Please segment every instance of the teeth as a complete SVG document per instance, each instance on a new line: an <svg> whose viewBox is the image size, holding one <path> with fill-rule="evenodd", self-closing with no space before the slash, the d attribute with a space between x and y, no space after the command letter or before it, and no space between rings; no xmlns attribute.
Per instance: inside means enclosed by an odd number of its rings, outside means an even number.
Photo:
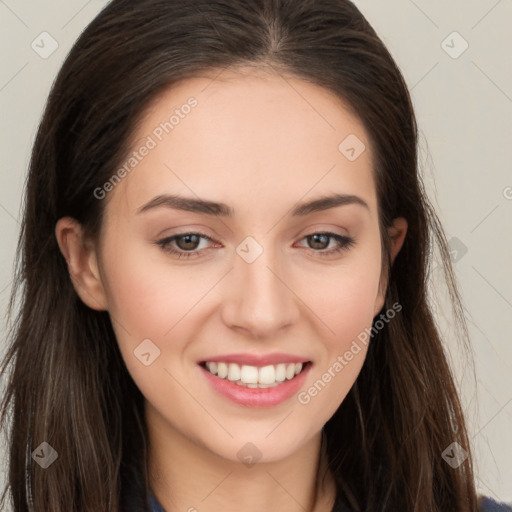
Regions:
<svg viewBox="0 0 512 512"><path fill-rule="evenodd" d="M227 364L220 362L217 366L217 371L218 377L222 378L226 378L228 373L228 368Z"/></svg>
<svg viewBox="0 0 512 512"><path fill-rule="evenodd" d="M243 365L241 368L240 378L243 383L248 384L258 384L258 367Z"/></svg>
<svg viewBox="0 0 512 512"><path fill-rule="evenodd" d="M295 364L293 363L288 365L287 364L286 373L286 377L288 380L292 379L295 375Z"/></svg>
<svg viewBox="0 0 512 512"><path fill-rule="evenodd" d="M240 379L241 377L241 373L239 365L231 363L230 362L228 369L228 374L227 376L228 380L232 381L236 381Z"/></svg>
<svg viewBox="0 0 512 512"><path fill-rule="evenodd" d="M273 365L269 365L259 369L258 380L259 384L271 384L275 382L275 369Z"/></svg>
<svg viewBox="0 0 512 512"><path fill-rule="evenodd" d="M216 375L220 378L229 380L243 386L253 388L265 388L277 386L281 382L292 379L302 371L303 363L293 363L270 365L259 367L248 365L239 365L235 363L213 362L206 362L206 367L212 374Z"/></svg>
<svg viewBox="0 0 512 512"><path fill-rule="evenodd" d="M277 366L276 364L275 379L276 381L281 382L285 381L286 377L286 365L284 364L278 364Z"/></svg>

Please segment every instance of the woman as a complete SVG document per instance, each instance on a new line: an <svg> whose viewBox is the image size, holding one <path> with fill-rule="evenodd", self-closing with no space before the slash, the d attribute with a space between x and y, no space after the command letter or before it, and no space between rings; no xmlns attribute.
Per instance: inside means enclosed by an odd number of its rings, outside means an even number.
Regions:
<svg viewBox="0 0 512 512"><path fill-rule="evenodd" d="M477 499L473 478L471 452L458 395L425 294L432 243L439 245L459 327L466 332L443 231L426 197L418 174L416 121L406 85L393 59L364 17L350 1L234 0L113 0L88 27L68 55L51 92L33 150L28 179L16 286L21 306L3 368L14 363L3 405L3 424L12 408L9 484L15 511L219 510L356 511L476 511L499 505Z"/></svg>

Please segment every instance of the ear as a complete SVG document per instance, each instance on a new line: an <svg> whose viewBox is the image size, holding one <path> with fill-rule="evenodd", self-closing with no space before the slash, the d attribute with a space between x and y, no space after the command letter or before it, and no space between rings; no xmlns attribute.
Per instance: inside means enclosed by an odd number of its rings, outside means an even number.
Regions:
<svg viewBox="0 0 512 512"><path fill-rule="evenodd" d="M85 239L82 227L80 223L71 217L63 217L56 223L55 234L60 250L67 262L69 274L76 292L84 303L91 308L95 310L107 310L107 303L105 291L101 278L98 265L98 260L95 247L92 241Z"/></svg>
<svg viewBox="0 0 512 512"><path fill-rule="evenodd" d="M388 229L388 233L391 243L390 252L391 266L402 247L406 234L408 225L406 219L402 217L396 217L392 224ZM388 277L382 273L379 285L379 291L375 303L374 316L380 311L384 304L388 281Z"/></svg>

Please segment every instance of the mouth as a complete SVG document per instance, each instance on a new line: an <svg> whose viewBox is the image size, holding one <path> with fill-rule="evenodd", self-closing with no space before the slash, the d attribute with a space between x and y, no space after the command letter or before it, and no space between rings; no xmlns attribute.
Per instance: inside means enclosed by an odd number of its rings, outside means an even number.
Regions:
<svg viewBox="0 0 512 512"><path fill-rule="evenodd" d="M295 379L308 370L312 363L311 361L301 362L286 362L264 366L240 365L236 363L224 361L203 361L198 364L206 371L219 379L238 385L242 388L261 389L275 388Z"/></svg>

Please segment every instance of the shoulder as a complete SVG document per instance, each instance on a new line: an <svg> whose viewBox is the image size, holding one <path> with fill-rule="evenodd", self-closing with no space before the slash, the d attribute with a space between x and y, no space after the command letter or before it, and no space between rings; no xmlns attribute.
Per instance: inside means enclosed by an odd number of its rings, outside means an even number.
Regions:
<svg viewBox="0 0 512 512"><path fill-rule="evenodd" d="M483 496L479 496L478 501L478 512L512 512L512 504L507 504L498 502L491 498Z"/></svg>
<svg viewBox="0 0 512 512"><path fill-rule="evenodd" d="M484 496L478 496L478 512L512 512L512 503L506 503L498 502L491 498ZM336 502L332 512L349 512L349 510L340 504L341 503ZM160 512L158 509L156 512Z"/></svg>
<svg viewBox="0 0 512 512"><path fill-rule="evenodd" d="M512 512L512 504L507 504L498 502L491 498L483 496L479 496L478 501L478 512ZM152 493L150 496L150 512L165 512ZM332 511L344 510L340 507L340 503L336 503Z"/></svg>

